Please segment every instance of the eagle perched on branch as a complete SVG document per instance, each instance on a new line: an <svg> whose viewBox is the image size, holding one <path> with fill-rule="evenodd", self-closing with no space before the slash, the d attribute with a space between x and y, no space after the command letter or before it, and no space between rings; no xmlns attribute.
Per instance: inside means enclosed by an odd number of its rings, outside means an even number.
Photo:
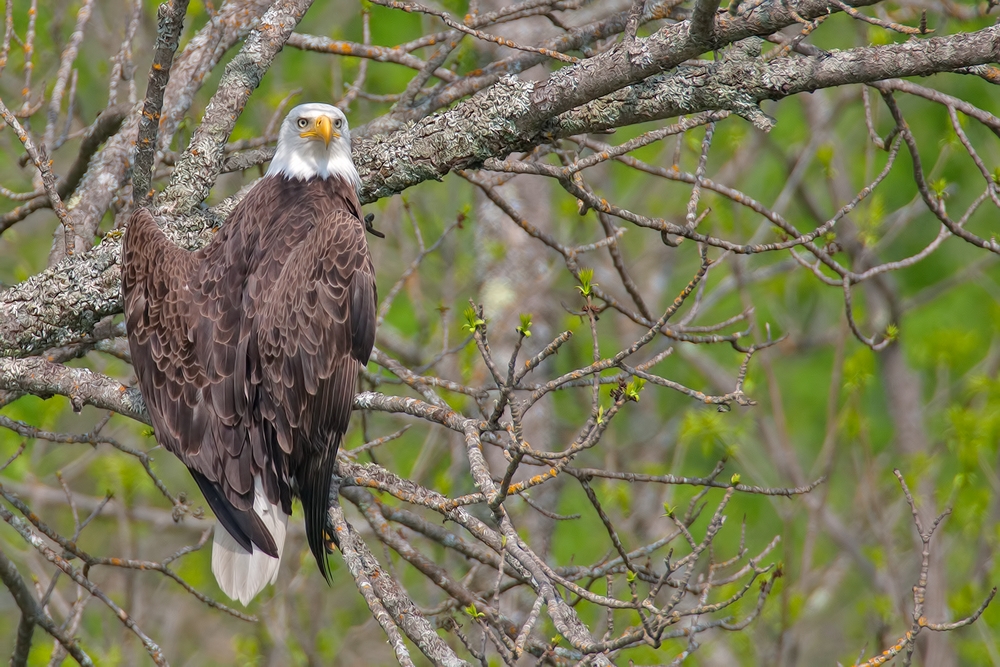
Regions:
<svg viewBox="0 0 1000 667"><path fill-rule="evenodd" d="M133 364L159 443L178 457L189 469L217 519L211 568L223 592L246 605L264 586L276 580L293 494L302 500L309 546L325 579L329 577L324 530L336 453L349 423L359 370L369 359L375 337L376 284L357 192L361 180L351 158L348 125L344 114L334 106L313 103L292 108L280 128L275 156L266 172L234 210L208 246L191 253L167 240L147 209L138 209L130 218L123 242L122 286L127 330Z"/></svg>

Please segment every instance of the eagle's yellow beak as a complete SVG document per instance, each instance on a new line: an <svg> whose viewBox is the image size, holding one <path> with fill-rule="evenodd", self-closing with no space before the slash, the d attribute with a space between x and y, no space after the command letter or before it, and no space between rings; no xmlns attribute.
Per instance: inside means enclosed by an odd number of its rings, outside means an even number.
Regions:
<svg viewBox="0 0 1000 667"><path fill-rule="evenodd" d="M333 128L333 121L329 116L321 115L316 118L312 127L299 135L304 138L318 138L322 139L327 147L333 138L339 138L339 133L335 132Z"/></svg>

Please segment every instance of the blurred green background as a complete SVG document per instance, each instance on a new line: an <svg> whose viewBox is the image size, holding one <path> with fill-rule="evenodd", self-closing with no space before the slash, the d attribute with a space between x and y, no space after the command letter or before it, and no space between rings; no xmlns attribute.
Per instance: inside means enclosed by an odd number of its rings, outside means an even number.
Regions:
<svg viewBox="0 0 1000 667"><path fill-rule="evenodd" d="M627 405L599 446L580 455L578 465L657 474L706 475L720 459L747 484L794 487L793 468L810 480L830 474L809 499L735 495L714 549L719 560L736 555L743 522L751 555L781 536L765 562L780 563L784 573L760 618L742 633L710 632L687 665L844 665L895 643L910 626L910 592L919 568L919 542L892 468L899 468L924 507L954 509L933 542L947 616L932 621L955 620L972 612L1000 578L995 552L1000 534L1000 386L999 380L1000 271L993 255L951 238L926 259L884 280L903 315L896 323L879 314L871 285L854 288L855 316L868 336L892 323L899 327L898 366L854 339L845 323L843 295L779 252L725 260L710 272L697 325L723 321L752 305L756 312L749 341L763 341L765 324L785 341L752 359L744 390L760 404L724 413L668 389L646 385L639 402ZM386 295L418 252L414 224L429 246L461 214L466 218L401 286L376 345L415 368L464 338L462 312L470 299L484 303L495 349L509 352L520 312L531 312L536 326L522 357L536 353L560 330L573 330L575 337L535 373L533 380L552 378L590 363L591 343L575 281L556 254L531 244L509 221L487 224L498 215L466 181L453 175L368 206L386 240L370 239L382 295ZM324 587L299 530L293 530L277 586L269 588L250 607L262 622L249 624L208 608L158 573L95 569L91 576L161 645L174 665L389 664L393 657L338 556L332 557L334 584ZM879 172L887 157L868 140L860 87L852 86L764 105L778 125L766 136L735 116L718 124L706 174L771 206L781 197L784 217L805 232L822 223ZM71 535L74 524L56 473L76 495L82 517L108 492L116 499L83 533L79 544L94 554L160 560L198 537L212 522L188 516L179 524L137 461L111 448L29 441L25 452L1 476L50 526ZM934 238L940 225L919 201L905 147L884 183L837 228L841 245L855 243L879 263L911 256ZM451 496L474 491L460 437L412 419L375 414L356 417L347 448L413 423L404 437L373 451L378 464ZM577 483L560 478L532 497L552 511L583 516L572 521L545 522L519 499L506 503L525 538L556 565L590 564L608 553L611 543ZM357 73L358 60L284 48L237 125L233 140L259 136L278 103L293 89L302 89L293 102L338 100ZM955 218L987 187L939 104L896 95L919 146L927 175ZM595 489L629 549L652 541L671 530L663 506L686 508L696 488L594 481ZM631 272L654 313L668 306L698 268L698 252L691 242L669 249L650 231L630 227L620 243ZM76 65L79 79L73 128L85 127L107 103L107 80L128 11L117 2L98 2ZM600 195L631 211L682 220L691 189L612 163L585 173ZM590 243L605 236L593 212L580 217L575 200L552 184L520 176L509 191L532 221L567 244ZM729 346L677 344L655 373L709 394L731 391L743 356ZM45 268L56 219L43 210L0 235L0 285L13 285ZM147 664L142 646L101 603L90 602L77 634L99 665ZM590 389L583 388L550 394L525 437L540 449L559 450L572 440L589 415ZM48 0L39 8L34 80L50 86L80 3ZM64 398L24 397L2 409L2 414L53 431L86 433L103 415L90 407L76 415ZM712 208L701 229L732 240L779 239L758 214L705 190L701 206ZM103 433L152 453L156 472L173 492L201 500L182 464L156 446L143 426L116 415ZM1000 665L1000 610L995 603L976 624L948 636L959 665ZM361 4L339 1L316 3L297 31L361 41ZM434 19L371 6L372 43L391 46L442 28ZM838 14L810 38L824 50L886 42L888 33ZM997 92L976 76L942 75L918 82L997 113ZM20 145L8 129L0 133L0 185L19 192L32 190L32 169L19 167ZM470 384L488 384L489 376L473 344L443 360L431 372ZM0 545L44 591L53 571L5 524ZM645 331L609 310L598 322L602 354L612 355ZM365 91L378 95L400 93L413 71L390 63L370 62ZM892 406L900 376L917 392L919 442L904 437ZM202 592L219 599L206 548L175 563L178 573ZM394 555L393 570L422 609L433 609L445 595ZM134 55L139 96L144 90L157 3L146 1ZM1000 144L990 130L961 115L963 127L988 169L1000 165ZM491 62L496 53L468 37L449 60L462 73ZM170 148L182 151L223 70L220 65L195 99L193 112ZM604 289L627 300L605 251L583 257ZM0 81L0 96L13 108L23 82L21 53L14 52ZM0 654L10 653L19 612L8 594L0 594ZM980 29L993 19L957 20L932 11L928 19L938 35ZM94 351L75 363L127 380L129 365ZM705 130L696 128L680 141L681 170L694 171ZM358 99L347 114L354 128L385 113L391 104ZM209 201L215 203L261 175L253 170L221 177ZM971 218L966 227L987 239L996 231L996 208L988 201ZM669 168L676 145L671 139L636 151L634 157ZM630 652L635 664L667 663L685 644ZM62 619L78 593L62 577L49 608ZM181 45L210 18L205 4L192 2ZM459 578L469 566L440 547L420 545ZM48 664L52 642L38 630L30 664ZM8 459L24 438L0 429L0 461ZM80 143L71 139L53 155L58 169L70 163ZM622 128L607 140L616 145L659 125ZM876 128L885 135L892 119L874 93ZM693 531L700 535L722 491L713 491ZM29 4L14 2L14 27L23 35ZM605 611L580 604L581 619L598 626ZM444 393L452 407L474 414L471 398ZM793 167L805 161L799 185L785 191ZM753 610L754 592L732 612L739 617ZM45 126L44 109L30 119L39 134ZM468 7L454 0L445 7L460 17ZM637 621L625 613L615 615L619 629ZM379 391L407 393L396 384L380 384ZM735 584L719 588L718 599L738 590ZM834 537L829 516L847 531Z"/></svg>

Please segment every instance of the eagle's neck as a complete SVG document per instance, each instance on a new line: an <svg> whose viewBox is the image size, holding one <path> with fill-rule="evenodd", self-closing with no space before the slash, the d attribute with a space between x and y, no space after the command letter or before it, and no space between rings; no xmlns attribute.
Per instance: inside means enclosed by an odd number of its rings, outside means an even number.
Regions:
<svg viewBox="0 0 1000 667"><path fill-rule="evenodd" d="M315 178L327 179L340 178L352 185L356 191L360 189L360 177L348 151L340 146L332 146L330 151L308 150L293 150L279 142L274 156L265 175L272 175L305 181Z"/></svg>

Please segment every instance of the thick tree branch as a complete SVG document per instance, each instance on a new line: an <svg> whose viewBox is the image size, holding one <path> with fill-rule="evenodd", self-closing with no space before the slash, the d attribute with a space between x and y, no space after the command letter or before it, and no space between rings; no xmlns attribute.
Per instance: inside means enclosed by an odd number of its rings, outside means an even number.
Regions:
<svg viewBox="0 0 1000 667"><path fill-rule="evenodd" d="M233 46L248 34L271 4L271 0L225 0L211 18L188 42L183 50L175 59L169 82L164 93L157 150L166 149L185 116L190 110L195 95L207 80L209 74Z"/></svg>
<svg viewBox="0 0 1000 667"><path fill-rule="evenodd" d="M29 393L43 397L61 395L69 398L75 410L80 411L84 405L91 405L102 409L111 410L148 424L149 420L142 397L138 389L125 386L109 377L83 368L78 368L52 363L38 357L23 359L0 358L0 385L3 389Z"/></svg>
<svg viewBox="0 0 1000 667"><path fill-rule="evenodd" d="M642 55L629 54L630 48L622 44L573 66L558 70L550 78L534 87L529 99L531 111L523 120L522 131L538 130L550 118L678 65L703 53L707 45L691 34L691 20L666 26L647 38L636 40L633 50ZM829 14L832 9L825 0L807 0L795 4L794 11L788 3L764 3L746 15L720 14L715 20L714 44L722 46L754 36L770 35L803 18L810 19ZM864 0L853 4L857 6L873 4L878 0ZM709 7L712 3L701 0L699 4Z"/></svg>
<svg viewBox="0 0 1000 667"><path fill-rule="evenodd" d="M75 410L79 411L85 404L122 414L149 425L150 421L141 392L136 387L129 387L106 375L83 368L72 367L48 361L40 357L30 357L21 359L0 357L0 390L28 393L45 398L57 395L69 398ZM458 413L412 398L386 395L374 392L364 392L355 396L354 409L406 414L446 427L457 432L463 432L470 424L474 426L480 422L467 419Z"/></svg>
<svg viewBox="0 0 1000 667"><path fill-rule="evenodd" d="M951 71L969 61L984 63L1000 60L1000 28L993 26L979 31L877 47L864 47L807 57L787 57L764 61L759 58L761 42L755 37L733 45L719 61L696 66L681 66L672 72L655 76L559 116L545 126L544 131L555 136L568 136L705 111L727 109L753 122L762 129L770 129L774 122L762 113L757 105L764 100L778 100L795 94L846 85L873 82L906 76L920 76Z"/></svg>
<svg viewBox="0 0 1000 667"><path fill-rule="evenodd" d="M720 2L719 0L697 0L695 4L691 19L690 32L692 40L700 47L704 48L711 45L714 35L715 16L718 10Z"/></svg>
<svg viewBox="0 0 1000 667"><path fill-rule="evenodd" d="M901 69L910 76L953 70L960 65L998 60L998 28L994 26L977 32L832 53L825 58L788 57L757 65L746 55L733 55L710 68L694 71L689 67L654 79L560 116L543 130L568 135L705 109L743 97L743 110L763 99L774 99L819 87L877 80ZM543 134L523 132L522 123L533 111L531 106L532 84L509 78L442 115L432 116L394 133L356 142L355 157L363 180L362 195L365 202L394 194L428 179L438 179L451 170L481 164L486 158L502 156L546 140ZM83 259L71 259L0 294L0 356L23 356L82 339L102 317L120 312L117 238L108 238ZM210 222L197 216L176 229L190 248ZM116 135L115 140L128 136L127 130ZM106 192L103 188L88 188L88 192ZM213 164L221 165L221 152ZM111 146L101 153L106 158Z"/></svg>
<svg viewBox="0 0 1000 667"><path fill-rule="evenodd" d="M277 54L312 3L312 0L276 0L261 19L259 26L251 32L239 54L227 65L221 82L207 107L203 118L188 147L176 165L171 181L161 198L162 210L186 212L206 198L222 168L226 143L251 94L258 86Z"/></svg>

